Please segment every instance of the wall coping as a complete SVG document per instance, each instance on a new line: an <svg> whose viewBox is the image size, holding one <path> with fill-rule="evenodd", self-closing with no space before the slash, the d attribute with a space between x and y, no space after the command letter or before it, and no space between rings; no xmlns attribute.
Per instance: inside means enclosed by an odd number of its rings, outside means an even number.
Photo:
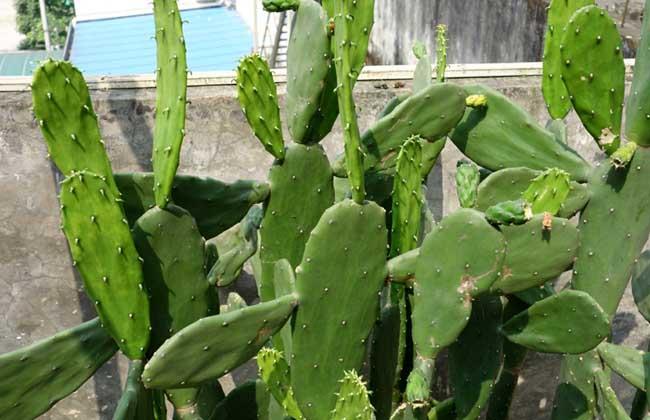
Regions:
<svg viewBox="0 0 650 420"><path fill-rule="evenodd" d="M542 73L542 62L523 62L521 63L491 63L469 64L452 64L448 66L446 76L448 80L459 79L500 78L517 77L540 77ZM155 87L155 74L145 75L88 77L87 82L90 90L138 89ZM415 66L411 65L399 65L395 66L366 66L359 77L360 81L375 81L408 80L412 79ZM190 73L188 80L188 87L207 86L232 86L235 82L235 71L222 71L220 72L204 72ZM23 92L30 90L31 76L6 76L0 78L0 92ZM275 82L281 84L286 83L286 69L273 70ZM634 59L625 59L626 73L631 74L634 66Z"/></svg>

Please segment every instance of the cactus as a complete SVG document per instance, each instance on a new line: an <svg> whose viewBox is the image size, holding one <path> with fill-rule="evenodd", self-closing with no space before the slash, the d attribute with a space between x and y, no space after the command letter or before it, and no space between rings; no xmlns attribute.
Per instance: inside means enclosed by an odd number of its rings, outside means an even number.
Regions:
<svg viewBox="0 0 650 420"><path fill-rule="evenodd" d="M158 413L154 413L154 408L153 391L146 390L142 384L140 376L144 367L144 361L137 360L130 363L126 382L122 396L119 401L112 420L131 420L155 418Z"/></svg>
<svg viewBox="0 0 650 420"><path fill-rule="evenodd" d="M502 326L502 332L510 341L536 351L542 352L580 354L592 349L605 339L609 332L609 321L606 314L594 299L590 297L587 293L573 290L566 290L534 304L525 311L512 318ZM565 320L569 318L568 314L572 314L570 325L566 325Z"/></svg>
<svg viewBox="0 0 650 420"><path fill-rule="evenodd" d="M263 0L262 4L264 9L269 12L282 12L292 10L296 10L301 4L301 0Z"/></svg>
<svg viewBox="0 0 650 420"><path fill-rule="evenodd" d="M185 122L187 98L187 64L185 42L182 29L183 25L176 0L154 0L155 37L157 46L157 57L156 84L157 88L153 156L153 163L155 178L154 190L156 205L163 208L171 201L171 191L174 178L179 162L181 146L185 135Z"/></svg>
<svg viewBox="0 0 650 420"><path fill-rule="evenodd" d="M547 26L544 41L542 91L549 113L553 119L563 119L571 109L571 103L568 92L562 77L562 62L561 51L563 47L562 40L566 25L574 12L585 6L594 4L594 0L552 0L548 9Z"/></svg>
<svg viewBox="0 0 650 420"><path fill-rule="evenodd" d="M274 349L264 348L257 354L257 360L260 376L268 388L271 394L284 409L288 415L295 419L303 419L302 415L293 396L293 392L290 385L290 374L289 367L281 352Z"/></svg>
<svg viewBox="0 0 650 420"><path fill-rule="evenodd" d="M399 398L394 387L401 371L400 364L404 357L399 336L403 336L404 326L402 320L406 318L402 314L400 305L384 305L380 311L379 317L375 324L371 341L370 379L368 384L371 405L375 408L376 419L385 420L390 418L392 411L394 399Z"/></svg>
<svg viewBox="0 0 650 420"><path fill-rule="evenodd" d="M541 285L547 281L555 278L571 267L578 250L579 241L577 228L566 219L552 218L552 231L545 230L543 223L544 216L539 215L522 225L501 226L501 231L507 243L507 249L505 259L499 277L491 287L493 291L510 294Z"/></svg>
<svg viewBox="0 0 650 420"><path fill-rule="evenodd" d="M167 389L192 387L219 377L251 358L267 341L275 333L282 327L297 304L295 296L290 295L279 299L219 315L203 318L183 329L166 341L153 355L145 367L142 377L146 388Z"/></svg>
<svg viewBox="0 0 650 420"><path fill-rule="evenodd" d="M457 419L475 419L480 415L488 401L501 368L502 360L503 343L498 333L498 329L502 319L502 305L499 296L487 295L475 300L472 304L472 313L467 326L449 350L450 383L454 391L454 401Z"/></svg>
<svg viewBox="0 0 650 420"><path fill-rule="evenodd" d="M284 160L284 146L276 88L268 63L258 55L254 54L241 60L237 69L237 77L238 99L244 114L255 135L259 139L266 150L277 159Z"/></svg>
<svg viewBox="0 0 650 420"><path fill-rule="evenodd" d="M479 165L491 170L518 167L527 167L531 169L542 170L555 167L569 172L575 181L586 181L590 173L590 167L577 153L564 144L557 141L552 134L539 125L533 118L501 94L485 86L471 86L465 88L468 95L486 95L488 103L486 108L468 108L463 118L452 132L449 137L466 156Z"/></svg>
<svg viewBox="0 0 650 420"><path fill-rule="evenodd" d="M626 347L604 342L599 345L597 349L599 355L606 365L635 387L643 391L647 391L646 386L648 373L644 370L644 360L646 356L645 352Z"/></svg>
<svg viewBox="0 0 650 420"><path fill-rule="evenodd" d="M302 0L294 21L288 49L287 64L287 88L286 111L288 127L294 141L304 144L318 143L331 129L338 114L338 103L335 91L336 83L336 76L332 61L327 14L318 3L312 0Z"/></svg>
<svg viewBox="0 0 650 420"><path fill-rule="evenodd" d="M596 351L593 350L587 353L579 355L566 355L563 360L560 376L560 383L556 390L555 399L553 405L552 420L559 420L570 419L583 420L596 418L597 403L594 385L594 378L596 373L603 370L602 364Z"/></svg>
<svg viewBox="0 0 650 420"><path fill-rule="evenodd" d="M26 347L0 356L0 417L10 419L33 419L44 413L60 400L75 391L100 367L113 356L118 349L113 340L102 327L99 319L94 319L74 328L62 332Z"/></svg>
<svg viewBox="0 0 650 420"><path fill-rule="evenodd" d="M561 43L562 71L562 79L568 91L574 107L584 126L607 154L613 153L619 146L624 95L625 67L623 60L622 42L615 23L604 10L592 5L581 8L573 15L567 24Z"/></svg>
<svg viewBox="0 0 650 420"><path fill-rule="evenodd" d="M270 411L272 399L263 381L259 380L246 382L231 391L221 403L217 406L213 415L210 419L237 420L269 420L277 418L278 412L274 417Z"/></svg>
<svg viewBox="0 0 650 420"><path fill-rule="evenodd" d="M89 171L105 177L113 196L120 196L112 176L111 165L106 154L99 129L98 118L94 111L87 85L80 71L68 62L47 60L35 70L32 85L33 111L47 144L49 155L62 173L67 176L79 171Z"/></svg>
<svg viewBox="0 0 650 420"><path fill-rule="evenodd" d="M350 200L345 200L327 209L311 234L300 265L296 270L296 288L301 303L296 315L293 339L293 352L291 357L292 385L299 407L306 418L319 419L329 419L329 413L335 408L335 395L345 370L359 370L365 354L366 343L375 319L375 311L379 303L378 295L386 275L385 268L387 240L387 232L385 226L385 211L373 203L360 205ZM342 307L348 307L345 312L338 311Z"/></svg>
<svg viewBox="0 0 650 420"><path fill-rule="evenodd" d="M247 213L252 205L265 201L269 194L269 185L262 182L242 180L229 184L210 178L205 178L180 175L175 177L172 189L172 201L177 205L187 210L196 220L199 231L206 238L213 238L238 223ZM153 193L154 177L152 173L115 173L115 180L122 195L124 210L130 226L134 224L144 213L155 205L155 199Z"/></svg>
<svg viewBox="0 0 650 420"><path fill-rule="evenodd" d="M520 225L525 223L532 219L533 215L532 209L529 203L522 199L519 200L507 201L494 205L485 210L485 218L491 223L497 225Z"/></svg>
<svg viewBox="0 0 650 420"><path fill-rule="evenodd" d="M505 253L505 241L502 235L491 227L485 220L482 214L470 209L463 209L446 217L425 239L416 264L412 320L413 337L416 355L415 367L409 378L407 397L409 401L420 401L428 398L428 386L435 356L445 347L454 342L467 324L471 311L472 297L486 291L497 278Z"/></svg>
<svg viewBox="0 0 650 420"><path fill-rule="evenodd" d="M413 85L412 92L416 93L425 89L432 84L432 66L431 59L424 44L418 41L413 45L413 53L417 60L418 60L416 66L413 77Z"/></svg>
<svg viewBox="0 0 650 420"><path fill-rule="evenodd" d="M629 164L632 159L637 148L637 144L633 142L629 142L622 146L610 155L610 160L616 169L620 169L624 168Z"/></svg>
<svg viewBox="0 0 650 420"><path fill-rule="evenodd" d="M570 177L567 172L554 168L550 168L540 175L531 181L530 185L522 194L523 199L530 203L533 214L549 213L554 216L560 211L571 190Z"/></svg>
<svg viewBox="0 0 650 420"><path fill-rule="evenodd" d="M225 313L235 311L244 308L248 306L245 301L240 295L235 292L232 292L227 295L226 304L220 306L220 313Z"/></svg>
<svg viewBox="0 0 650 420"><path fill-rule="evenodd" d="M525 168L507 168L492 173L479 185L478 190L476 209L484 211L493 206L506 201L511 201L520 199L533 180L540 175L540 172ZM584 208L590 197L590 193L589 189L586 185L571 181L568 195L561 206L557 216L564 218L570 218Z"/></svg>
<svg viewBox="0 0 650 420"><path fill-rule="evenodd" d="M601 403L601 412L604 419L617 419L621 420L630 419L625 409L619 401L614 391L610 385L610 380L604 371L599 371L595 374L597 394L598 398Z"/></svg>
<svg viewBox="0 0 650 420"><path fill-rule="evenodd" d="M644 19L641 33L643 34L640 44L638 46L635 61L635 72L626 107L626 125L625 134L627 139L644 147L650 146L650 121L648 116L650 112L647 99L650 94L650 88L648 76L648 70L650 55L650 39L647 35L650 31L650 20ZM647 1L645 10L649 9Z"/></svg>
<svg viewBox="0 0 650 420"><path fill-rule="evenodd" d="M467 161L462 160L457 162L456 169L456 174L455 178L456 182L456 188L460 205L462 208L472 208L476 206L477 202L478 189L480 178L478 167Z"/></svg>
<svg viewBox="0 0 650 420"><path fill-rule="evenodd" d="M650 255L650 251L646 251L639 257L638 261L634 267L632 278L632 289L634 300L639 311L644 318L650 323Z"/></svg>
<svg viewBox="0 0 650 420"><path fill-rule="evenodd" d="M440 24L436 26L436 76L438 82L441 83L445 81L445 75L447 64L447 28L445 24Z"/></svg>
<svg viewBox="0 0 650 420"><path fill-rule="evenodd" d="M120 198L113 195L110 185L103 176L85 172L79 172L68 177L61 185L61 220L74 262L82 277L86 291L92 300L104 327L109 331L127 357L133 360L144 358L149 342L149 303L143 280L141 263L119 202Z"/></svg>
<svg viewBox="0 0 650 420"><path fill-rule="evenodd" d="M355 371L346 371L340 382L341 384L337 397L336 405L330 417L333 420L345 420L349 419L370 420L374 420L373 408L369 400L368 392L364 383Z"/></svg>

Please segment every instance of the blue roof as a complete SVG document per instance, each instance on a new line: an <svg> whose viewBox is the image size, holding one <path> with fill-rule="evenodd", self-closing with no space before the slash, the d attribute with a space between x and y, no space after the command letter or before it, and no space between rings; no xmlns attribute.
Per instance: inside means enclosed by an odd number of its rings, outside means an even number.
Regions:
<svg viewBox="0 0 650 420"><path fill-rule="evenodd" d="M154 73L156 66L156 58L153 14L76 22L69 60L87 75L125 75ZM184 23L184 34L186 42L189 71L211 71L234 70L242 56L250 53L253 47L253 38L251 32L236 11L225 7L209 7L181 11Z"/></svg>

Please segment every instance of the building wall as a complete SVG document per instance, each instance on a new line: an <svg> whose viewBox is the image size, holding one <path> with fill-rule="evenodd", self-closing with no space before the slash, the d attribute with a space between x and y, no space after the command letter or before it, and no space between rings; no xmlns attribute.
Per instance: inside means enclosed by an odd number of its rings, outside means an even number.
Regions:
<svg viewBox="0 0 650 420"><path fill-rule="evenodd" d="M0 177L0 308L0 353L16 349L94 317L94 311L85 298L79 279L73 270L64 237L59 229L59 208L57 200L57 182L61 180L46 157L46 148L31 112L31 99L25 79L0 80ZM235 98L234 75L229 73L218 77L194 76L190 79L187 135L183 149L179 172L213 177L232 182L238 178L264 180L272 160L251 133ZM150 161L155 93L151 76L134 79L112 78L92 81L92 95L114 171L150 171ZM497 88L530 112L542 123L548 118L539 89L540 66L501 65L452 67L449 72L450 81L462 84L483 83ZM44 419L110 419L123 386L126 361L119 359L103 369L74 395L57 404ZM549 418L559 367L559 356L530 354L515 397L514 419ZM412 68L369 69L363 73L356 92L361 128L369 127L377 114L391 97L409 91ZM457 208L454 180L455 163L462 156L449 142L428 181L428 201L438 219ZM645 349L649 338L647 324L639 315L628 291L614 321L614 342ZM603 158L573 115L568 119L570 143L592 162ZM338 123L335 132L323 142L331 159L342 151L342 137ZM615 388L627 406L632 402L633 390L615 376ZM284 103L283 73L275 78L280 82L279 95ZM234 381L240 381L249 371L237 372ZM231 385L234 378L225 378Z"/></svg>
<svg viewBox="0 0 650 420"><path fill-rule="evenodd" d="M0 51L12 51L17 49L19 43L23 36L17 32L16 25L16 12L14 4L14 0L0 0Z"/></svg>

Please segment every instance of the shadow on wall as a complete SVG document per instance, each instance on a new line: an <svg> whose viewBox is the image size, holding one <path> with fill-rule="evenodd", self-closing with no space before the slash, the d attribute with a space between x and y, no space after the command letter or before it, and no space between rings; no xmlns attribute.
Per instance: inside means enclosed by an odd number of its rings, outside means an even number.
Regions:
<svg viewBox="0 0 650 420"><path fill-rule="evenodd" d="M375 23L369 53L372 64L385 65L414 64L415 62L411 49L416 39L425 42L431 55L435 55L435 28L439 23L448 25L449 42L448 63L518 62L540 61L542 55L548 0L375 0Z"/></svg>

